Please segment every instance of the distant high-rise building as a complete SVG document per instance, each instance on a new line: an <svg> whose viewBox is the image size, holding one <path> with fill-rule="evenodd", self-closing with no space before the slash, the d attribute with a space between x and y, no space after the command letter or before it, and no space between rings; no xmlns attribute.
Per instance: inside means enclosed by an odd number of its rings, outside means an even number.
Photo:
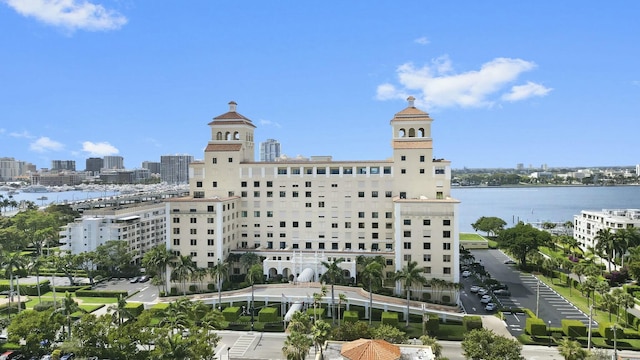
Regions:
<svg viewBox="0 0 640 360"><path fill-rule="evenodd" d="M122 156L104 156L103 161L104 159L103 168L106 169L124 169L124 160Z"/></svg>
<svg viewBox="0 0 640 360"><path fill-rule="evenodd" d="M260 144L260 160L264 162L264 161L271 162L275 160L280 157L281 153L281 145L277 140L273 139L268 139Z"/></svg>
<svg viewBox="0 0 640 360"><path fill-rule="evenodd" d="M516 165L516 169L518 170L522 170L524 169L524 165L523 163L519 163Z"/></svg>
<svg viewBox="0 0 640 360"><path fill-rule="evenodd" d="M188 183L189 177L189 165L193 160L193 156L189 155L166 155L161 157L161 167L160 172L162 181L171 184Z"/></svg>
<svg viewBox="0 0 640 360"><path fill-rule="evenodd" d="M160 174L161 172L161 163L159 162L144 161L142 164L142 168L147 169L149 170L151 174Z"/></svg>
<svg viewBox="0 0 640 360"><path fill-rule="evenodd" d="M90 172L94 175L99 173L101 169L102 169L104 164L104 160L101 158L91 157L93 158L87 158L86 160L86 164L85 171Z"/></svg>
<svg viewBox="0 0 640 360"><path fill-rule="evenodd" d="M71 171L75 171L76 169L76 164L74 160L52 160L51 163L51 170L54 171L67 170Z"/></svg>
<svg viewBox="0 0 640 360"><path fill-rule="evenodd" d="M25 175L29 172L35 172L37 168L33 164L23 161L15 160L15 158L6 157L2 157L0 160L0 181L10 181L15 179L18 177Z"/></svg>

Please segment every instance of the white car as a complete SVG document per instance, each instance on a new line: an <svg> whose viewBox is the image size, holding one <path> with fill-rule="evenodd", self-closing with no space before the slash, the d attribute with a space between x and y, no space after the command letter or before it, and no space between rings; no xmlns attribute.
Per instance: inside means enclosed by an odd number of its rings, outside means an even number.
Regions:
<svg viewBox="0 0 640 360"><path fill-rule="evenodd" d="M490 301L491 303L492 297L489 295L483 295L480 301L480 302L484 304L488 304Z"/></svg>
<svg viewBox="0 0 640 360"><path fill-rule="evenodd" d="M469 291L472 293L477 293L480 288L479 286L475 285L474 285L470 287Z"/></svg>
<svg viewBox="0 0 640 360"><path fill-rule="evenodd" d="M466 270L462 272L462 276L463 278L467 278L467 277L471 276L471 272L468 270Z"/></svg>
<svg viewBox="0 0 640 360"><path fill-rule="evenodd" d="M481 296L488 294L488 290L484 288L479 288L477 292L478 295Z"/></svg>
<svg viewBox="0 0 640 360"><path fill-rule="evenodd" d="M492 311L496 310L497 306L495 303L491 302L490 302L486 304L485 309L487 311Z"/></svg>

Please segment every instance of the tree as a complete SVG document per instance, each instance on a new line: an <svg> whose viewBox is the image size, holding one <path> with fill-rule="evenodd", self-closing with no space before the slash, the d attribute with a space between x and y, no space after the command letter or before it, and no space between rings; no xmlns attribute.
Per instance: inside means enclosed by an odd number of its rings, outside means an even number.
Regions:
<svg viewBox="0 0 640 360"><path fill-rule="evenodd" d="M176 257L171 251L166 248L166 245L159 245L151 249L144 254L142 260L142 265L146 268L147 273L154 274L159 278L159 280L163 287L163 290L166 294L167 290L166 286L167 282L166 280L167 266L168 266L175 261Z"/></svg>
<svg viewBox="0 0 640 360"><path fill-rule="evenodd" d="M580 343L574 340L567 338L565 338L560 341L558 348L560 355L564 357L565 360L585 360L589 354L587 350L582 348Z"/></svg>
<svg viewBox="0 0 640 360"><path fill-rule="evenodd" d="M621 259L621 267L624 267L625 261L625 256L628 250L633 247L640 245L640 232L635 228L627 228L617 229L614 235L617 249L619 250L619 254Z"/></svg>
<svg viewBox="0 0 640 360"><path fill-rule="evenodd" d="M376 288L382 286L384 262L384 258L380 256L372 257L367 257L360 255L356 261L363 267L360 273L361 281L362 281L368 284L369 300L369 314L368 312L369 323L371 326L372 320L373 294L374 285Z"/></svg>
<svg viewBox="0 0 640 360"><path fill-rule="evenodd" d="M347 297L344 293L340 293L338 296L338 308L337 312L338 322L338 327L340 324L340 315L343 301L345 303L349 302L348 301Z"/></svg>
<svg viewBox="0 0 640 360"><path fill-rule="evenodd" d="M240 263L245 271L248 271L252 266L257 264L261 264L261 260L259 255L258 255L254 252L246 252L240 256Z"/></svg>
<svg viewBox="0 0 640 360"><path fill-rule="evenodd" d="M183 296L186 296L186 282L190 277L196 267L191 257L192 256L188 256L182 255L177 257L171 265L173 269L172 276L172 280L178 281L182 286Z"/></svg>
<svg viewBox="0 0 640 360"><path fill-rule="evenodd" d="M461 344L464 356L468 359L476 360L487 359L516 360L524 360L524 357L521 356L522 346L517 340L513 340L497 335L492 331L483 328L473 330L465 335Z"/></svg>
<svg viewBox="0 0 640 360"><path fill-rule="evenodd" d="M549 244L551 241L551 235L547 232L539 230L530 225L521 222L513 227L502 231L499 234L497 240L501 246L513 254L520 262L523 267L527 267L527 256L532 253L537 252L539 247Z"/></svg>
<svg viewBox="0 0 640 360"><path fill-rule="evenodd" d="M633 296L621 288L616 288L611 292L615 300L617 320L617 322L620 322L620 309L625 310L629 308L634 306L635 302Z"/></svg>
<svg viewBox="0 0 640 360"><path fill-rule="evenodd" d="M37 289L38 301L39 303L42 302L41 297L40 271L40 270L46 263L45 261L41 255L37 255L33 258L32 258L27 267L28 267L29 272L31 273L35 272L36 278L36 285Z"/></svg>
<svg viewBox="0 0 640 360"><path fill-rule="evenodd" d="M310 347L313 345L313 341L306 334L297 332L291 332L287 337L285 341L283 346L282 351L285 356L287 360L304 360L310 351Z"/></svg>
<svg viewBox="0 0 640 360"><path fill-rule="evenodd" d="M24 311L16 316L7 329L8 336L8 340L16 344L23 340L24 344L21 349L27 356L36 356L39 358L46 353L47 349L41 344L53 344L55 339L56 333L59 329L62 322L60 317L52 316L53 310L49 309L42 312L31 310Z"/></svg>
<svg viewBox="0 0 640 360"><path fill-rule="evenodd" d="M308 333L312 327L310 319L305 312L299 311L293 314L291 318L288 328L290 332Z"/></svg>
<svg viewBox="0 0 640 360"><path fill-rule="evenodd" d="M133 265L133 253L129 249L129 245L127 241L121 240L109 240L95 248L95 261L97 265L101 270L105 270L110 276L126 277L134 275L140 271Z"/></svg>
<svg viewBox="0 0 640 360"><path fill-rule="evenodd" d="M616 239L614 233L613 234L609 228L598 230L594 239L596 243L595 249L598 253L602 255L607 259L609 272L611 272L611 264L613 260L617 245Z"/></svg>
<svg viewBox="0 0 640 360"><path fill-rule="evenodd" d="M508 224L500 218L496 217L486 217L482 216L484 217L479 218L475 223L471 224L472 228L476 231L481 231L486 232L488 236L496 235L499 231L503 230L504 226Z"/></svg>
<svg viewBox="0 0 640 360"><path fill-rule="evenodd" d="M108 310L112 312L112 315L114 323L122 327L125 318L130 319L134 317L130 309L127 308L127 303L125 298L121 295L118 299L117 304L109 306Z"/></svg>
<svg viewBox="0 0 640 360"><path fill-rule="evenodd" d="M331 308L332 324L335 325L335 306L334 285L342 280L344 276L339 264L346 260L343 258L339 258L328 262L322 261L321 263L326 269L325 273L321 277L321 281L331 284Z"/></svg>
<svg viewBox="0 0 640 360"><path fill-rule="evenodd" d="M246 281L251 285L251 304L249 309L251 312L251 316L252 322L251 320L252 332L254 323L253 322L255 309L254 296L254 286L256 282L262 282L264 277L263 272L262 265L258 264L255 264L250 267L246 277Z"/></svg>
<svg viewBox="0 0 640 360"><path fill-rule="evenodd" d="M332 339L338 341L351 341L356 340L362 338L370 338L371 336L370 331L371 329L366 322L360 321L352 322L348 322L344 321L340 326L335 328L332 335Z"/></svg>
<svg viewBox="0 0 640 360"><path fill-rule="evenodd" d="M11 253L5 253L1 254L1 259L2 266L5 270L5 274L8 271L10 279L10 287L9 306L10 308L13 301L14 288L13 285L14 276L15 272L24 267L26 264L25 258L20 252L16 251ZM19 310L22 304L18 303L18 308ZM9 317L12 311L9 310ZM18 293L18 298L20 295Z"/></svg>
<svg viewBox="0 0 640 360"><path fill-rule="evenodd" d="M81 312L86 313L86 310L82 309L74 299L72 294L66 291L61 307L56 309L52 314L52 316L59 314L63 315L66 319L66 324L68 339L71 339L72 333L71 323L72 315L77 312Z"/></svg>
<svg viewBox="0 0 640 360"><path fill-rule="evenodd" d="M407 299L406 324L407 328L409 325L410 301L411 288L413 284L418 283L422 284L426 282L426 278L422 275L423 269L418 267L417 262L413 261L409 261L405 267L401 270L396 272L394 279L395 282L403 281L406 293Z"/></svg>
<svg viewBox="0 0 640 360"><path fill-rule="evenodd" d="M209 269L209 273L211 277L216 279L216 286L218 293L218 306L220 310L221 308L222 297L221 295L223 282L228 277L229 266L228 262L218 259L217 263Z"/></svg>
<svg viewBox="0 0 640 360"><path fill-rule="evenodd" d="M442 345L437 342L437 339L428 335L424 335L420 337L420 341L421 341L423 345L431 347L431 349L436 359L440 359L442 355Z"/></svg>
<svg viewBox="0 0 640 360"><path fill-rule="evenodd" d="M408 338L406 333L391 325L387 324L381 324L371 330L371 334L373 339L381 339L393 344L401 344L406 342Z"/></svg>
<svg viewBox="0 0 640 360"><path fill-rule="evenodd" d="M323 358L323 346L326 341L330 338L331 331L332 329L331 325L326 322L322 320L317 320L313 325L311 329L312 338L314 343L316 347L320 349L321 358Z"/></svg>

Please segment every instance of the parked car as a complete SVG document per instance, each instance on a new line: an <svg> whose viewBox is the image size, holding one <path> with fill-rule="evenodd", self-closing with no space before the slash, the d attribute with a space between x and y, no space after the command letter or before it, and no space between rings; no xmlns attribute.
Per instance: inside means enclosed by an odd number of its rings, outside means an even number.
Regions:
<svg viewBox="0 0 640 360"><path fill-rule="evenodd" d="M487 311L493 311L497 309L497 305L495 303L491 302L490 302L486 304L485 309Z"/></svg>
<svg viewBox="0 0 640 360"><path fill-rule="evenodd" d="M483 296L487 294L488 292L488 290L484 288L479 288L477 292L478 297L479 296Z"/></svg>
<svg viewBox="0 0 640 360"><path fill-rule="evenodd" d="M129 282L131 283L135 283L139 282L140 278L138 277L134 277L130 279Z"/></svg>
<svg viewBox="0 0 640 360"><path fill-rule="evenodd" d="M483 295L480 301L480 302L484 304L488 304L490 301L491 303L492 297L489 295Z"/></svg>
<svg viewBox="0 0 640 360"><path fill-rule="evenodd" d="M69 354L62 355L60 358L60 360L71 360L75 359L75 354L73 353L67 353Z"/></svg>
<svg viewBox="0 0 640 360"><path fill-rule="evenodd" d="M22 355L17 351L6 351L0 355L0 360L10 360L15 359L22 358Z"/></svg>
<svg viewBox="0 0 640 360"><path fill-rule="evenodd" d="M467 277L471 276L471 272L468 270L466 270L462 272L462 276L463 278L467 278Z"/></svg>
<svg viewBox="0 0 640 360"><path fill-rule="evenodd" d="M494 295L499 296L510 296L511 294L509 290L503 289L498 289L493 291Z"/></svg>
<svg viewBox="0 0 640 360"><path fill-rule="evenodd" d="M142 283L146 282L150 280L149 276L145 275L144 275L140 277L138 281Z"/></svg>
<svg viewBox="0 0 640 360"><path fill-rule="evenodd" d="M474 285L470 287L469 291L472 293L477 293L480 288L479 286L475 285Z"/></svg>
<svg viewBox="0 0 640 360"><path fill-rule="evenodd" d="M504 264L510 265L512 264L516 264L516 262L515 261L511 259L508 259L504 261Z"/></svg>

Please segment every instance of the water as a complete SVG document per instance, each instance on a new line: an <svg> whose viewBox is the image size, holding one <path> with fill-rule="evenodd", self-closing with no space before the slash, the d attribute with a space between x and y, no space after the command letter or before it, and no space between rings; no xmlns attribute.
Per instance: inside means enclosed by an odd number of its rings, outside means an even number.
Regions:
<svg viewBox="0 0 640 360"><path fill-rule="evenodd" d="M531 222L559 222L572 221L574 215L578 215L583 210L590 210L640 208L640 186L579 187L521 187L516 188L500 187L484 187L480 188L458 187L452 189L452 196L461 201L459 208L459 231L464 232L473 232L472 223L482 216L502 218L507 224L507 228L515 225L518 221Z"/></svg>
<svg viewBox="0 0 640 360"><path fill-rule="evenodd" d="M20 192L12 195L14 200L15 200L19 203L24 200L33 202L37 205L40 206L52 204L61 204L67 201L71 202L91 199L104 198L117 195L119 193L115 191L83 191L79 190L55 192L24 192L17 190ZM10 195L5 191L0 191L0 195L3 195L6 199Z"/></svg>

